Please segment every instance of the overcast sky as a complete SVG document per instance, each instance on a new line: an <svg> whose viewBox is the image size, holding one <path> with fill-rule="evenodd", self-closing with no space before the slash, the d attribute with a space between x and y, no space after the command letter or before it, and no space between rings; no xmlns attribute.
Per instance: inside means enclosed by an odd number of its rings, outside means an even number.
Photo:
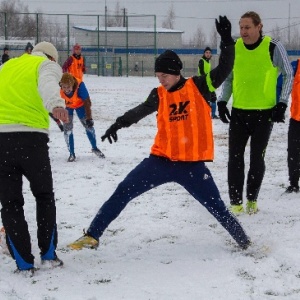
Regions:
<svg viewBox="0 0 300 300"><path fill-rule="evenodd" d="M214 19L220 15L226 15L232 22L234 32L238 32L238 20L243 13L249 10L253 10L259 13L263 21L265 34L277 25L281 28L285 28L290 24L292 28L300 28L300 0L244 0L240 1L236 0L209 0L205 1L197 0L164 0L166 1L157 0L87 0L83 2L82 0L49 0L45 1L35 0L21 0L22 3L28 6L30 12L40 11L45 13L94 14L105 15L105 3L109 13L113 14L115 11L116 3L119 3L121 9L125 7L128 15L137 14L157 15L157 27L161 27L163 22L166 18L168 12L173 4L176 17L174 27L176 29L184 31L183 40L188 41L195 33L199 25L208 36L214 28Z"/></svg>

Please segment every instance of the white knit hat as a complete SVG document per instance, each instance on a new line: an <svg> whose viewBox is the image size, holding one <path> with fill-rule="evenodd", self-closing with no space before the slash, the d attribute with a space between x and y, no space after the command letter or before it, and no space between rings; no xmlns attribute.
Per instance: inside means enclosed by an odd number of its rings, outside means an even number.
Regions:
<svg viewBox="0 0 300 300"><path fill-rule="evenodd" d="M57 62L58 62L58 54L57 50L54 45L48 42L43 41L35 45L32 51L32 53L37 52L42 52L47 55L51 57Z"/></svg>

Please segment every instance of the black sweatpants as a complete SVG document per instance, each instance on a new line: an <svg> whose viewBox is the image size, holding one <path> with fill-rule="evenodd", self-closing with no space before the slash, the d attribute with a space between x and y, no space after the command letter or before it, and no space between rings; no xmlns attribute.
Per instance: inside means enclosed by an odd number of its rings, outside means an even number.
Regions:
<svg viewBox="0 0 300 300"><path fill-rule="evenodd" d="M47 134L34 132L15 132L11 133L0 133L0 200L2 207L1 214L3 225L6 231L8 248L12 256L15 260L19 269L28 269L34 266L34 257L31 252L31 241L27 223L25 219L23 207L24 201L22 190L22 177L24 176L28 179L32 193L36 201L36 214L38 245L40 249L42 258L48 259L52 259L56 257L55 251L57 243L56 214L56 209L53 188L52 174L47 144L49 140Z"/></svg>
<svg viewBox="0 0 300 300"><path fill-rule="evenodd" d="M297 187L299 186L300 168L300 121L297 121L291 118L289 123L288 138L288 167L289 179L290 185Z"/></svg>
<svg viewBox="0 0 300 300"><path fill-rule="evenodd" d="M228 184L230 201L231 205L237 205L243 203L243 191L245 176L245 165L244 158L245 148L250 137L250 164L247 179L247 185L246 194L247 200L256 202L265 172L265 160L264 162L265 153L273 126L273 122L271 120L271 109L265 110L244 110L232 108L231 119L229 129L229 150L228 173Z"/></svg>

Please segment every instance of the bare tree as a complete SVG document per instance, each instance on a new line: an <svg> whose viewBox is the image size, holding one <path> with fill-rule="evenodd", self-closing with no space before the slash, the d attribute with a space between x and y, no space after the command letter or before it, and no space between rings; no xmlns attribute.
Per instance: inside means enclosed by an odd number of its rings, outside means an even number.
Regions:
<svg viewBox="0 0 300 300"><path fill-rule="evenodd" d="M175 12L173 2L170 7L165 20L163 21L162 26L163 28L174 29L175 16Z"/></svg>
<svg viewBox="0 0 300 300"><path fill-rule="evenodd" d="M282 29L277 25L270 31L270 36L272 36L274 38L283 42L282 36L283 37Z"/></svg>
<svg viewBox="0 0 300 300"><path fill-rule="evenodd" d="M189 44L194 47L203 48L206 46L206 36L203 30L199 25L198 27L195 34L191 39Z"/></svg>
<svg viewBox="0 0 300 300"><path fill-rule="evenodd" d="M291 38L286 40L289 42L286 44L286 48L290 50L295 50L300 49L300 36L299 29L297 27L293 27L291 30L290 34L287 35Z"/></svg>
<svg viewBox="0 0 300 300"><path fill-rule="evenodd" d="M106 26L109 27L123 27L125 23L125 19L124 21L125 15L125 8L121 9L120 4L118 1L115 6L114 15L108 15L106 16L107 20Z"/></svg>
<svg viewBox="0 0 300 300"><path fill-rule="evenodd" d="M217 42L217 35L218 35L216 30L214 27L211 31L209 41L210 39L210 44L215 47L217 48L218 47Z"/></svg>
<svg viewBox="0 0 300 300"><path fill-rule="evenodd" d="M4 36L5 39L35 39L38 30L38 35L40 39L52 41L56 44L54 40L58 41L63 39L66 35L65 30L62 29L58 22L52 22L44 18L42 14L39 14L38 23L37 20L37 14L30 14L27 6L23 5L19 0L5 0L0 3L0 15L3 26L0 27L0 36Z"/></svg>

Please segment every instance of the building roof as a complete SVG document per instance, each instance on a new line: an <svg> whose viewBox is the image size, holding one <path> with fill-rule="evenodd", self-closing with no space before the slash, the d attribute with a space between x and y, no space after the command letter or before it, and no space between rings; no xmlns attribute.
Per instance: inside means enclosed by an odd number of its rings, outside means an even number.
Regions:
<svg viewBox="0 0 300 300"><path fill-rule="evenodd" d="M154 28L152 27L147 27L143 28L139 27L99 27L99 32L106 32L104 31L111 32L131 32L135 33L139 32L144 33L154 33ZM98 27L96 26L81 26L77 25L79 26L74 26L72 27L79 30L96 32L98 31ZM184 31L171 29L163 28L156 28L156 33L184 33Z"/></svg>

